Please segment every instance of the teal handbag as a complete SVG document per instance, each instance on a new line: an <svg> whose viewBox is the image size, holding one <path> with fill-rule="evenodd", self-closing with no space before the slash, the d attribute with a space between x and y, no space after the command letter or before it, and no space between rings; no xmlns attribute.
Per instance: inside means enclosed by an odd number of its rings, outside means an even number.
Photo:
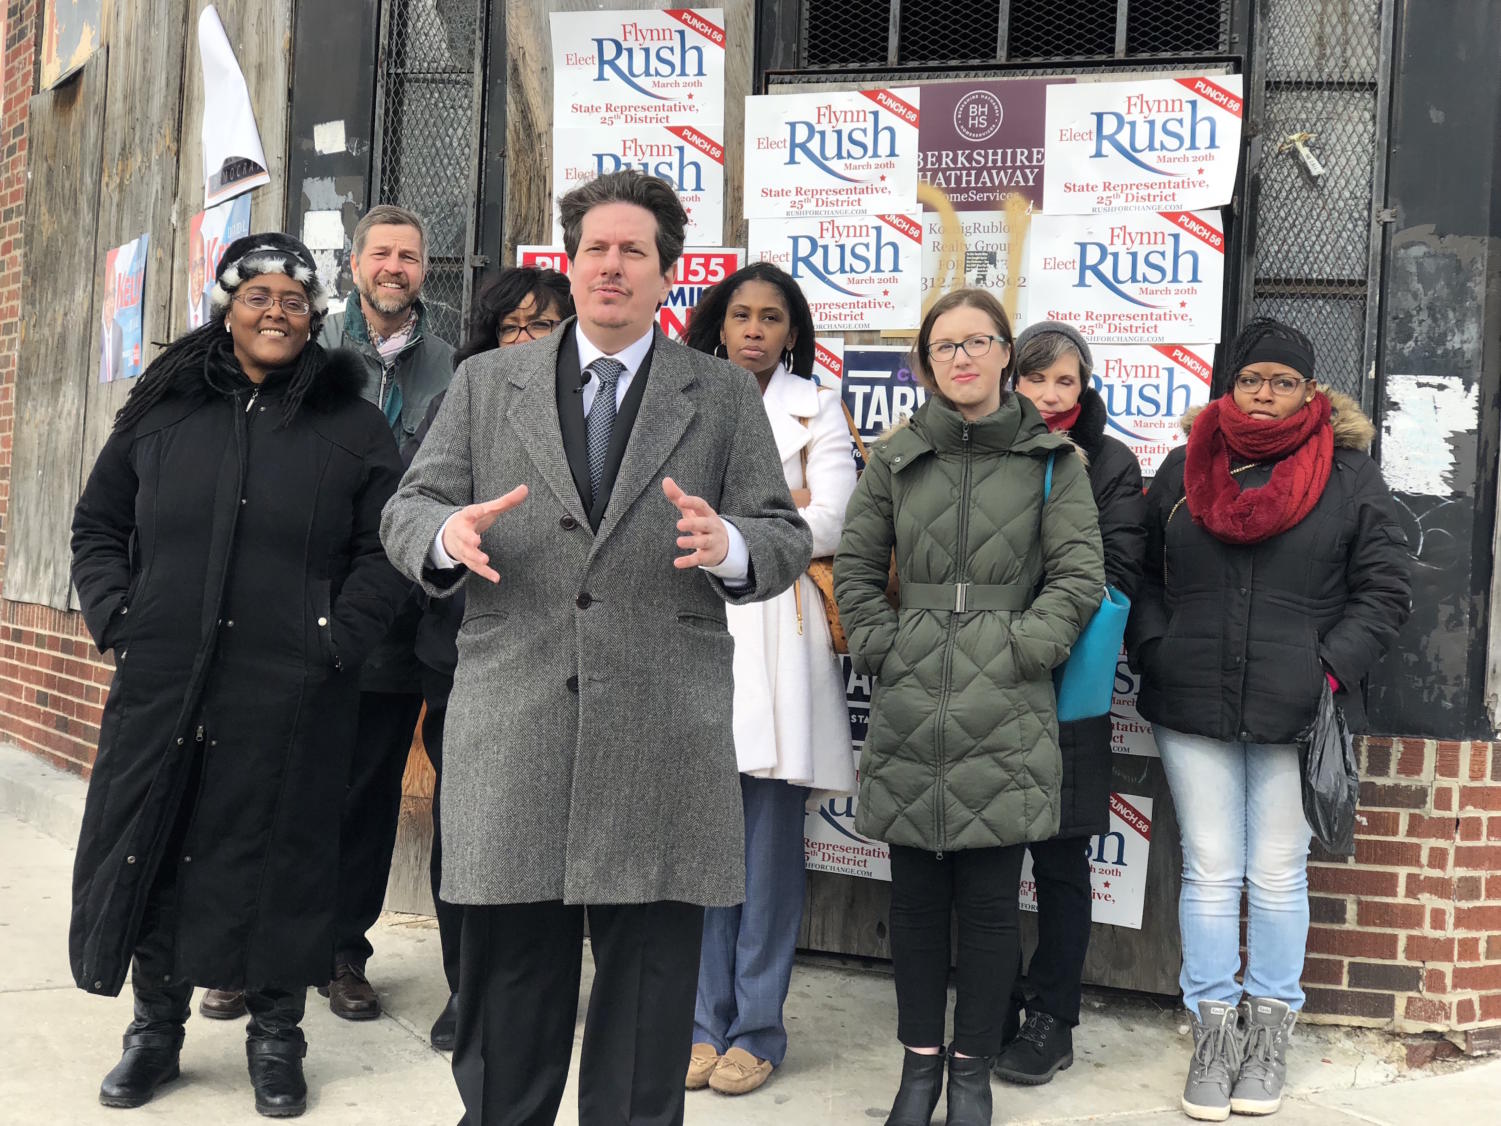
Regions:
<svg viewBox="0 0 1501 1126"><path fill-rule="evenodd" d="M1080 634L1064 664L1054 670L1059 722L1068 722L1107 715L1112 706L1117 667L1130 607L1130 599L1117 589L1107 584L1102 602ZM1051 493L1054 455L1049 455L1045 476L1044 505Z"/></svg>

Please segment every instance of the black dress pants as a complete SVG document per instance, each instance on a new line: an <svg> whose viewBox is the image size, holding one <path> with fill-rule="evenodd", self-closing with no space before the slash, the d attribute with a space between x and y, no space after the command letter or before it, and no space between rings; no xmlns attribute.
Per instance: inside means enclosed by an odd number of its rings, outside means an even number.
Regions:
<svg viewBox="0 0 1501 1126"><path fill-rule="evenodd" d="M430 699L422 724L423 741L428 757L437 777L432 802L432 846L430 864L430 883L438 926L444 972L451 995L459 992L460 957L459 953L463 913L460 907L446 902L440 897L442 852L441 813L442 747L447 707L434 707Z"/></svg>
<svg viewBox="0 0 1501 1126"><path fill-rule="evenodd" d="M1042 1011L1070 1026L1078 1026L1080 1013L1082 974L1091 934L1092 898L1090 857L1091 837L1068 837L1028 845L1032 855L1038 907L1038 945L1027 972L1028 1011Z"/></svg>
<svg viewBox="0 0 1501 1126"><path fill-rule="evenodd" d="M586 909L595 970L582 1043L578 1121L581 1126L680 1126L684 1113L684 1079L690 1055L704 908L679 902L577 907L556 902L464 907L457 1031L452 1071L466 1111L459 1126L549 1126L555 1121L568 1075L575 1029Z"/></svg>
<svg viewBox="0 0 1501 1126"><path fill-rule="evenodd" d="M388 882L401 805L401 783L422 703L421 693L361 692L359 705L356 740L342 813L339 866L338 911L336 919L336 962L363 971L373 949L365 935L379 917Z"/></svg>
<svg viewBox="0 0 1501 1126"><path fill-rule="evenodd" d="M958 941L953 1049L966 1056L992 1057L1001 1051L1004 1013L1017 972L1019 956L1018 897L1025 845L955 851L940 856L927 850L891 845L890 939L898 1006L898 1040L910 1048L944 1046L951 947L950 913L957 917Z"/></svg>

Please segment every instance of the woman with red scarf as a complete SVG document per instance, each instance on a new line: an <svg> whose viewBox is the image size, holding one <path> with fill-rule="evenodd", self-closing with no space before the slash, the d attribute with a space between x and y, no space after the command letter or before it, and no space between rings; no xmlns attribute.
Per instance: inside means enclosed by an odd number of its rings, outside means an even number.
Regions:
<svg viewBox="0 0 1501 1126"><path fill-rule="evenodd" d="M1184 860L1179 909L1183 956L1180 980L1196 1041L1181 1106L1191 1118L1220 1122L1231 1113L1268 1114L1280 1107L1287 1040L1304 998L1300 985L1309 919L1306 867L1311 831L1302 813L1298 733L1310 724L1327 680L1354 730L1363 729L1362 680L1392 642L1409 611L1409 551L1379 468L1366 452L1375 429L1353 400L1315 384L1313 344L1297 329L1264 318L1248 325L1229 350L1231 391L1183 419L1189 441L1166 458L1148 493L1146 568L1128 628L1128 646L1142 679L1138 710L1151 721L1180 822ZM1241 889L1248 888L1247 968L1239 984Z"/></svg>

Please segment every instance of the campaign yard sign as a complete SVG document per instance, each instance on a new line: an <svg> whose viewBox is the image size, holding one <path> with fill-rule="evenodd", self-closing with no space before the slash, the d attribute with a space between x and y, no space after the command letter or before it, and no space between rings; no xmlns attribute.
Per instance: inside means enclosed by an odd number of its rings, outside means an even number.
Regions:
<svg viewBox="0 0 1501 1126"><path fill-rule="evenodd" d="M912 212L917 209L917 179L920 113L917 87L754 96L746 97L744 212L748 219Z"/></svg>
<svg viewBox="0 0 1501 1126"><path fill-rule="evenodd" d="M725 32L722 8L633 11L601 11L555 12L551 14L555 130L596 126L619 127L695 125L716 136L722 130L724 97Z"/></svg>
<svg viewBox="0 0 1501 1126"><path fill-rule="evenodd" d="M1149 797L1111 793L1110 798L1110 830L1089 840L1093 922L1139 930L1142 922L1152 827L1152 801ZM1020 901L1022 911L1037 911L1036 885L1030 850L1023 862Z"/></svg>
<svg viewBox="0 0 1501 1126"><path fill-rule="evenodd" d="M818 337L815 341L814 365L813 376L819 386L841 391L844 371L844 341L842 337Z"/></svg>
<svg viewBox="0 0 1501 1126"><path fill-rule="evenodd" d="M1091 214L1131 211L1189 211L1224 206L1232 199L1241 145L1243 102L1240 74L1057 84L1046 90L1046 178L1042 207L1047 214Z"/></svg>
<svg viewBox="0 0 1501 1126"><path fill-rule="evenodd" d="M1223 227L1219 215L1211 210L1087 216L1034 215L1029 246L1030 316L1063 321L1075 327L1092 343L1169 343L1220 340L1225 250Z"/></svg>
<svg viewBox="0 0 1501 1126"><path fill-rule="evenodd" d="M144 332L143 327L143 295L150 234L142 234L135 239L107 251L104 270L100 346L100 382L105 383L139 376L143 369Z"/></svg>
<svg viewBox="0 0 1501 1126"><path fill-rule="evenodd" d="M815 327L837 331L917 329L921 315L922 250L923 232L921 212L900 214L752 220L749 224L749 252L752 260L772 262L797 280L812 309Z"/></svg>
<svg viewBox="0 0 1501 1126"><path fill-rule="evenodd" d="M685 248L676 267L674 283L658 312L658 325L666 335L675 340L682 340L694 309L706 290L729 276L742 266L745 252L737 248ZM567 275L570 264L565 249L555 246L519 245L517 249L516 265L552 269Z"/></svg>
<svg viewBox="0 0 1501 1126"><path fill-rule="evenodd" d="M220 261L228 244L250 233L251 197L245 194L194 215L189 221L189 243L188 328L195 329L206 323L211 311L210 296Z"/></svg>
<svg viewBox="0 0 1501 1126"><path fill-rule="evenodd" d="M595 127L560 129L554 132L553 175L553 201L584 181L630 168L664 179L673 186L687 214L686 241L691 245L714 245L722 241L725 155L720 129L688 125ZM562 234L556 202L553 205L553 240L562 243Z"/></svg>
<svg viewBox="0 0 1501 1126"><path fill-rule="evenodd" d="M1137 458L1145 478L1155 476L1167 454L1187 439L1179 422L1187 411L1209 402L1215 345L1128 345L1102 344L1092 347L1094 363L1092 382L1104 401L1107 412L1107 432L1126 444Z"/></svg>
<svg viewBox="0 0 1501 1126"><path fill-rule="evenodd" d="M1130 669L1124 650L1118 657L1114 692L1111 710L1112 752L1145 757L1160 757L1151 724L1139 714L1136 703L1142 679Z"/></svg>

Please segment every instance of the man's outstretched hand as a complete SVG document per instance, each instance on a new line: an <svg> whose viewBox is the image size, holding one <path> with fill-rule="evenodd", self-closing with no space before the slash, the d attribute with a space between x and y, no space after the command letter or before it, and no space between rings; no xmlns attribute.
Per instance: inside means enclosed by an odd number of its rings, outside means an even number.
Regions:
<svg viewBox="0 0 1501 1126"><path fill-rule="evenodd" d="M680 516L676 526L680 534L676 541L677 546L687 553L674 558L674 566L680 569L700 567L714 567L724 562L729 552L729 536L723 521L703 498L688 495L670 478L663 478L663 490L666 496L679 510Z"/></svg>
<svg viewBox="0 0 1501 1126"><path fill-rule="evenodd" d="M442 548L455 562L466 567L476 575L495 583L499 582L501 576L488 565L489 557L481 548L481 536L503 513L520 505L528 496L528 486L520 485L502 496L491 501L467 506L461 509L445 524L442 535Z"/></svg>

